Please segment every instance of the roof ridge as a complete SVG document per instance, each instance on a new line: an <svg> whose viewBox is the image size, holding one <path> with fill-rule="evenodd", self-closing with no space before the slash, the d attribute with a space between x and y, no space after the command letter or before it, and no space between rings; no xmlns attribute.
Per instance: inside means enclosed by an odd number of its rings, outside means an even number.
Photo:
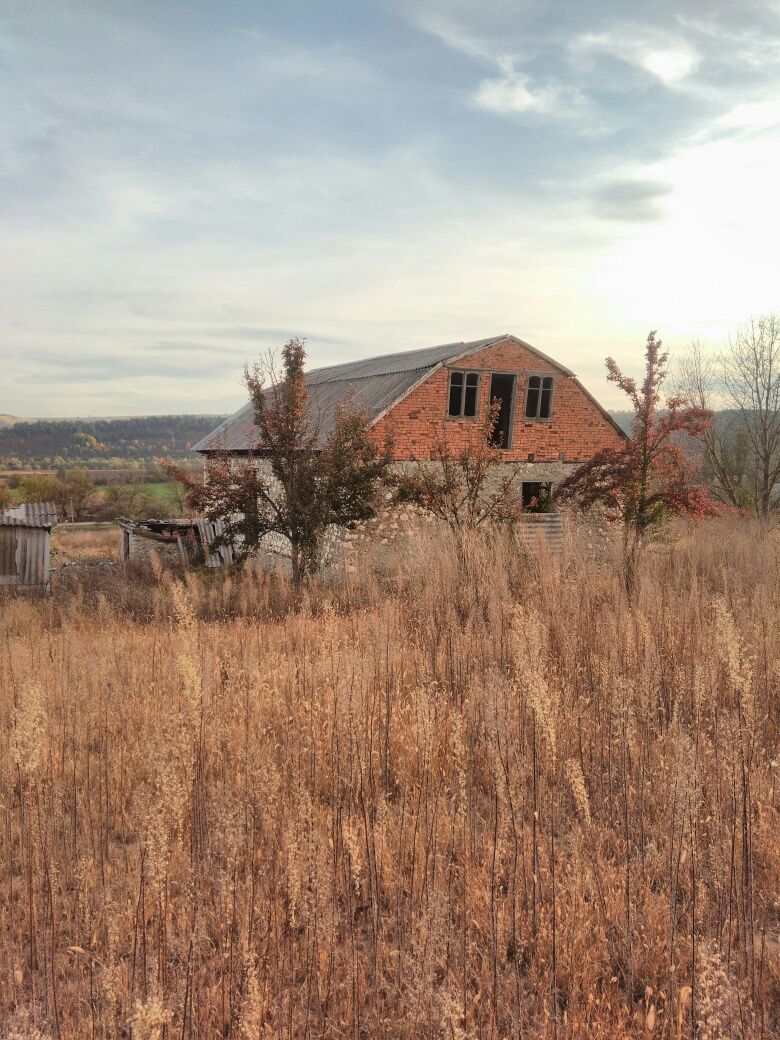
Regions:
<svg viewBox="0 0 780 1040"><path fill-rule="evenodd" d="M326 385L330 385L334 383L343 382L354 383L375 378L377 376L370 374L364 374L350 377L346 375L338 378L319 380L311 385L308 389L312 389L317 386ZM406 369L403 371L421 371L432 367L439 362L435 362L430 365L421 365ZM311 370L310 374L314 374L315 370ZM375 359L365 359L369 361ZM388 375L394 373L384 373Z"/></svg>
<svg viewBox="0 0 780 1040"><path fill-rule="evenodd" d="M452 352L452 357L458 356L471 347L477 348L486 346L510 335L508 332L468 341L456 341L392 352L344 361L311 369L306 373L308 378L330 370L347 369L370 363L374 364L391 360L398 362L411 359L415 355L430 355L445 350ZM422 364L404 369L404 371L411 371L432 367L440 361L432 361L427 364ZM321 380L321 382L329 382L332 380Z"/></svg>

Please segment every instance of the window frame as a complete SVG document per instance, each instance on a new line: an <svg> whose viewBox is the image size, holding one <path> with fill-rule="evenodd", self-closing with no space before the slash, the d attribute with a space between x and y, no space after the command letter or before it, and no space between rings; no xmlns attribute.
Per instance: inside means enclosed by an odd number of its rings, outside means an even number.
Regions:
<svg viewBox="0 0 780 1040"><path fill-rule="evenodd" d="M553 494L555 483L550 480L521 480L520 485L520 497L522 505L522 511L531 515L548 515L554 512L553 505ZM540 489L546 488L547 502L547 509L543 511L541 510L527 510L525 506L525 485L538 485Z"/></svg>
<svg viewBox="0 0 780 1040"><path fill-rule="evenodd" d="M447 369L448 375L446 406L446 419L457 422L473 422L478 420L481 408L482 370L452 367ZM452 386L452 377L454 373L463 374L463 379L460 414L454 415L450 413L450 401ZM467 384L467 379L471 374L477 377L475 404L475 412L474 416L462 414L465 404Z"/></svg>
<svg viewBox="0 0 780 1040"><path fill-rule="evenodd" d="M555 395L557 378L555 373L548 371L532 371L526 373L526 378L523 411L523 421L528 422L549 422L553 421L554 413ZM537 404L537 413L534 417L527 414L529 392L531 391L530 380L535 377L540 379L540 385L538 389L539 396ZM538 413L541 407L542 393L544 389L542 381L547 378L551 378L552 382L550 389L550 400L549 415L546 417L541 417Z"/></svg>

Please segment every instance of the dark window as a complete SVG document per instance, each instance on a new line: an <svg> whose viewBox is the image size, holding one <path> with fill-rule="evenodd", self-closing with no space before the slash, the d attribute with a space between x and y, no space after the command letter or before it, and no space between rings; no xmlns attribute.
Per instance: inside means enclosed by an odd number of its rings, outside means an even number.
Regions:
<svg viewBox="0 0 780 1040"><path fill-rule="evenodd" d="M477 395L479 378L477 373L468 373L466 376L466 382L463 414L467 417L475 417L477 413Z"/></svg>
<svg viewBox="0 0 780 1040"><path fill-rule="evenodd" d="M551 410L553 386L553 377L544 377L542 380L542 385L539 410L539 418L545 419L549 419L551 414Z"/></svg>
<svg viewBox="0 0 780 1040"><path fill-rule="evenodd" d="M464 375L462 372L450 372L449 402L449 407L448 414L456 418L462 414L463 389Z"/></svg>
<svg viewBox="0 0 780 1040"><path fill-rule="evenodd" d="M525 417L529 419L550 419L552 414L552 404L554 385L554 376L529 376L527 384L525 410Z"/></svg>
<svg viewBox="0 0 780 1040"><path fill-rule="evenodd" d="M526 399L525 418L536 418L538 411L540 384L540 377L536 376L531 376L528 380Z"/></svg>
<svg viewBox="0 0 780 1040"><path fill-rule="evenodd" d="M551 483L547 482L522 482L522 504L524 512L541 513L546 513L550 511Z"/></svg>
<svg viewBox="0 0 780 1040"><path fill-rule="evenodd" d="M491 376L490 397L492 407L498 406L495 425L491 437L491 442L496 446L506 449L511 448L511 431L512 409L515 381L515 375L496 373Z"/></svg>
<svg viewBox="0 0 780 1040"><path fill-rule="evenodd" d="M450 375L448 409L448 416L456 418L475 418L478 412L479 373L452 371Z"/></svg>

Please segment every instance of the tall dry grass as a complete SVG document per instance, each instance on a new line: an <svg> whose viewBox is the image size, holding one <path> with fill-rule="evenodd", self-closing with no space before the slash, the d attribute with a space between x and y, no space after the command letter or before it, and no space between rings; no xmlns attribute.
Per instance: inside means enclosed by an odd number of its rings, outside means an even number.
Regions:
<svg viewBox="0 0 780 1040"><path fill-rule="evenodd" d="M562 559L519 557L507 547L474 541L459 567L446 547L421 543L381 579L363 572L316 586L296 613L285 577L256 571L241 577L104 576L100 586L63 585L51 602L4 601L0 633L0 1035L6 1038L584 1037L757 1038L780 1036L780 825L778 799L780 547L776 536L754 527L713 523L646 556L636 604L628 606L614 566L586 562L573 543Z"/></svg>
<svg viewBox="0 0 780 1040"><path fill-rule="evenodd" d="M52 537L52 547L61 561L68 562L119 559L121 547L121 532L115 525L107 526L66 526L62 525L55 528Z"/></svg>

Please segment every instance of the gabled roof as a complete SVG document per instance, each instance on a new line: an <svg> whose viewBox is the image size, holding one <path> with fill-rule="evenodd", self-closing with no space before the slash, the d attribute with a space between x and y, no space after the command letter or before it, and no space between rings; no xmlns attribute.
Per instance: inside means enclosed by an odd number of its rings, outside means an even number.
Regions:
<svg viewBox="0 0 780 1040"><path fill-rule="evenodd" d="M306 384L309 389L312 419L319 424L320 437L324 439L332 431L338 403L351 394L356 405L365 411L373 423L441 365L451 363L501 341L510 340L531 351L543 361L572 378L574 373L529 344L510 334L502 334L469 342L458 342L386 355L315 369L306 373ZM257 432L254 422L254 409L251 400L193 447L195 451L206 453L216 451L247 451L257 448Z"/></svg>
<svg viewBox="0 0 780 1040"><path fill-rule="evenodd" d="M40 528L50 528L58 522L58 515L56 506L50 502L42 503L25 503L0 509L0 526L12 526Z"/></svg>

